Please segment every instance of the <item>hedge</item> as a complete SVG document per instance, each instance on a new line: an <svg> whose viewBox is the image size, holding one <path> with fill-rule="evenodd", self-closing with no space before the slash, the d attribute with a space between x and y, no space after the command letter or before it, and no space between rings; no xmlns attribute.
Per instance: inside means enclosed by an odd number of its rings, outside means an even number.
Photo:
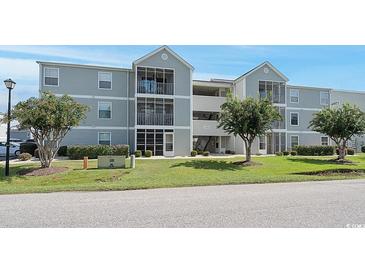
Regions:
<svg viewBox="0 0 365 274"><path fill-rule="evenodd" d="M145 157L151 157L153 154L151 150L146 150L145 153Z"/></svg>
<svg viewBox="0 0 365 274"><path fill-rule="evenodd" d="M296 146L294 150L297 151L298 156L299 155L306 156L325 156L334 155L335 153L335 147L333 146L319 146L321 145L313 146L304 146L300 145L302 146Z"/></svg>
<svg viewBox="0 0 365 274"><path fill-rule="evenodd" d="M29 153L21 153L18 157L19 160L22 161L26 161L31 159L32 157L33 156Z"/></svg>
<svg viewBox="0 0 365 274"><path fill-rule="evenodd" d="M69 146L67 150L69 158L73 160L82 159L84 158L82 157L87 157L91 159L95 159L99 156L104 155L123 155L127 157L128 157L129 153L129 146L127 145L110 145L112 146L104 145L71 145L73 146Z"/></svg>
<svg viewBox="0 0 365 274"><path fill-rule="evenodd" d="M58 151L57 154L59 156L67 156L67 146L60 146Z"/></svg>
<svg viewBox="0 0 365 274"><path fill-rule="evenodd" d="M345 151L345 155L355 155L355 150L352 148L346 148ZM340 149L336 148L336 154L339 155L339 150Z"/></svg>

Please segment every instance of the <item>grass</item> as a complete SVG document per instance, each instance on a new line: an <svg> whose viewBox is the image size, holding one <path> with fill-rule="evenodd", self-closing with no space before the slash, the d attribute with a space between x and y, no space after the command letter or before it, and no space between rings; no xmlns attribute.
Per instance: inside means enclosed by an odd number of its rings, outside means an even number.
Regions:
<svg viewBox="0 0 365 274"><path fill-rule="evenodd" d="M135 169L116 169L112 170L96 168L96 160L90 160L90 169L82 170L82 161L70 160L54 162L53 167L68 167L69 169L62 173L38 177L16 175L20 170L37 166L36 164L11 165L11 175L8 179L3 176L4 170L3 166L0 167L0 194L43 192L68 191L124 190L170 187L195 186L230 184L287 182L300 181L360 178L365 178L365 175L347 174L339 173L335 175L305 175L299 173L321 171L337 169L358 169L365 170L365 153L349 158L355 163L351 165L341 165L329 162L332 157L295 157L291 156L259 157L253 159L262 165L244 167L232 163L235 161L241 161L242 157L225 159L221 158L209 159L185 159L137 160Z"/></svg>

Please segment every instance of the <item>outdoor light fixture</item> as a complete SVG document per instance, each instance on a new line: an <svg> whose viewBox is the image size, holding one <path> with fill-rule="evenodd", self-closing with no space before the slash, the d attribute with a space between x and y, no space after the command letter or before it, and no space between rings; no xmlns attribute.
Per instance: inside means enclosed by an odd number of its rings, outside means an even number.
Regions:
<svg viewBox="0 0 365 274"><path fill-rule="evenodd" d="M10 125L11 107L11 90L15 88L16 83L9 78L10 79L8 79L4 81L5 85L9 92L8 99L8 112L7 119L8 117L7 126L7 133L6 152L6 159L5 172L5 176L9 176L9 169L10 151Z"/></svg>

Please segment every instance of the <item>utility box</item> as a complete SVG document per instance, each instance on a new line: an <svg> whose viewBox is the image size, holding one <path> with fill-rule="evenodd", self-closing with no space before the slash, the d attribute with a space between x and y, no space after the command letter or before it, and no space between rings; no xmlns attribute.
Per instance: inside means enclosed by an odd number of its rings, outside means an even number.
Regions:
<svg viewBox="0 0 365 274"><path fill-rule="evenodd" d="M119 156L108 155L104 156L98 156L98 168L125 168L125 156Z"/></svg>

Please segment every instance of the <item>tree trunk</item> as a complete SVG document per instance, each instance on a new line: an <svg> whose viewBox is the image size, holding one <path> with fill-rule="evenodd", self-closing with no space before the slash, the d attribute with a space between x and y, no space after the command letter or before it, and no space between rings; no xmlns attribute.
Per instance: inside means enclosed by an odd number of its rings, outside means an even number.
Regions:
<svg viewBox="0 0 365 274"><path fill-rule="evenodd" d="M338 160L344 160L346 155L346 145L345 141L341 143L339 147L339 151Z"/></svg>
<svg viewBox="0 0 365 274"><path fill-rule="evenodd" d="M39 157L41 163L41 167L43 168L47 168L51 167L51 164L54 157L53 158L53 153L51 148L46 145L47 146L38 145Z"/></svg>
<svg viewBox="0 0 365 274"><path fill-rule="evenodd" d="M251 162L251 143L250 143L247 141L243 142L245 143L246 159L246 162Z"/></svg>

